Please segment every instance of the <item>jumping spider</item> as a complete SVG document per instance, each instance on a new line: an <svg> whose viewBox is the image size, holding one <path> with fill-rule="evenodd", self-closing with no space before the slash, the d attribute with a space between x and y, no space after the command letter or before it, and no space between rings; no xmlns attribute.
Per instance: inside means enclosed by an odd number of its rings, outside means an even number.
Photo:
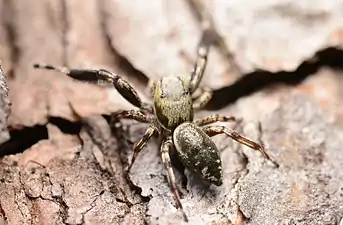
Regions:
<svg viewBox="0 0 343 225"><path fill-rule="evenodd" d="M129 173L139 153L150 139L155 135L162 135L163 139L160 149L163 163L167 171L169 184L177 206L181 211L186 221L188 220L182 206L173 171L170 156L170 151L175 150L185 167L194 173L199 174L204 180L209 182L218 186L222 185L222 165L219 152L215 144L209 137L224 133L235 140L253 149L261 152L265 158L270 159L261 145L244 137L227 127L220 125L214 125L211 123L232 121L236 118L217 115L217 114L200 119L194 120L194 110L202 108L208 103L212 96L212 92L206 88L202 89L202 94L197 97L193 97L195 91L196 91L203 76L207 61L207 57L211 40L211 34L209 30L205 30L198 45L197 52L197 59L189 80L176 76L166 76L152 83L153 104L143 102L131 85L118 75L102 69L96 70L71 69L46 65L35 64L34 68L40 68L59 71L75 79L87 81L101 81L110 82L123 97L133 105L139 108L139 110L121 110L114 113L114 117L135 120L144 123L150 124L142 138L134 145L133 157L128 168Z"/></svg>

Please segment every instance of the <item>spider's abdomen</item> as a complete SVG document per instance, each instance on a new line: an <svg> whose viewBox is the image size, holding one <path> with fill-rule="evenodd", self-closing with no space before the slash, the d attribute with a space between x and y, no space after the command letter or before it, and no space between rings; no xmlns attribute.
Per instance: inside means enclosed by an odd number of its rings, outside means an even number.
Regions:
<svg viewBox="0 0 343 225"><path fill-rule="evenodd" d="M181 123L193 120L193 113L192 98L190 92L189 94L188 85L179 77L172 76L168 77L165 77L158 81L155 87L154 92L154 108L156 116L160 124L166 129L172 131Z"/></svg>
<svg viewBox="0 0 343 225"><path fill-rule="evenodd" d="M218 186L222 184L222 171L220 155L218 150L214 142L210 138L202 129L191 123L183 123L174 130L173 137L173 141L178 155L185 166L194 173L198 174L205 180Z"/></svg>

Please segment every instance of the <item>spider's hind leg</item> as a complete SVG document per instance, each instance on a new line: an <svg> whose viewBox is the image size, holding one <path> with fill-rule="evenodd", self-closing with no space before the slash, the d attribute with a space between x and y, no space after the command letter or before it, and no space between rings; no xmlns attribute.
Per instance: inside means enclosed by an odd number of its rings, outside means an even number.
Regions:
<svg viewBox="0 0 343 225"><path fill-rule="evenodd" d="M208 135L211 137L220 134L225 134L230 137L236 141L249 147L254 150L259 151L265 158L274 163L266 152L262 145L251 140L243 136L229 128L224 126L216 125L211 126L203 127L203 131Z"/></svg>

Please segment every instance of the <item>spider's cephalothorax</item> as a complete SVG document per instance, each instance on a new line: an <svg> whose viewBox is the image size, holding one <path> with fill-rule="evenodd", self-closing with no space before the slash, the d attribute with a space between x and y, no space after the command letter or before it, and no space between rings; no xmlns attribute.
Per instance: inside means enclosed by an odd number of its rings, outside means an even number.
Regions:
<svg viewBox="0 0 343 225"><path fill-rule="evenodd" d="M189 89L189 85L184 80L179 77L173 76L162 78L154 85L153 96L154 94L154 106L155 114L159 123L163 128L167 130L172 131L179 125L184 122L193 120L193 111L192 98Z"/></svg>
<svg viewBox="0 0 343 225"><path fill-rule="evenodd" d="M219 152L215 144L210 138L218 134L225 134L237 141L250 147L255 150L260 151L265 157L269 159L262 146L240 135L226 126L220 125L212 125L216 122L224 122L236 120L232 117L221 116L217 114L200 119L194 120L194 110L200 109L206 105L211 98L212 94L211 90L207 88L201 88L202 94L196 98L192 94L197 90L206 66L211 34L209 30L205 30L198 46L197 52L198 56L192 73L189 79L174 76L170 76L162 78L156 82L152 82L153 104L143 102L132 86L118 75L102 69L98 70L89 70L60 68L49 65L45 65L35 64L34 67L60 71L75 79L94 82L101 80L111 83L124 98L133 105L139 108L139 110L121 110L112 114L117 118L132 119L144 123L150 124L142 138L135 144L132 159L128 169L130 171L139 153L150 139L155 135L163 135L164 139L160 147L162 160L167 171L169 184L175 198L176 204L183 214L186 221L187 217L183 210L172 167L170 157L170 152L175 149L179 158L186 168L193 172L198 174L205 180L218 186L222 184L222 167Z"/></svg>

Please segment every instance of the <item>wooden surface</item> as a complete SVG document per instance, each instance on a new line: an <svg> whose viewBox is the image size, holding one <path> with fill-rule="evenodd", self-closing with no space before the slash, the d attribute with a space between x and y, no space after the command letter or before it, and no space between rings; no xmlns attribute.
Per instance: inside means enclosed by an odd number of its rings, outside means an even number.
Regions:
<svg viewBox="0 0 343 225"><path fill-rule="evenodd" d="M85 1L32 0L0 0L0 61L7 78L11 111L7 109L6 90L1 91L2 100L0 120L3 130L1 134L0 158L0 224L182 224L181 215L177 213L166 179L166 172L160 159L158 141L154 139L146 145L128 177L125 172L132 155L132 143L143 135L147 125L124 121L122 127L110 128L106 115L116 110L133 108L113 88L79 82L55 72L33 69L33 63L46 63L77 68L104 68L120 74L134 86L143 99L150 100L145 90L148 80L172 74L189 75L196 55L195 49L201 33L199 11L205 7L211 16L214 28L218 35L217 45L212 48L202 86L214 88L214 96L208 108L196 114L196 118L215 113L243 118L243 123L237 130L251 139L258 140L258 121L262 124L262 139L271 157L280 165L276 168L259 154L223 136L215 137L215 142L222 151L224 183L221 187L208 186L186 171L175 161L175 171L185 210L190 219L189 224L298 224L339 224L343 216L343 153L342 66L343 52L340 48L342 41L341 1L305 1L301 4L294 1L261 3L245 1L153 1L144 4L140 1L91 0Z"/></svg>

